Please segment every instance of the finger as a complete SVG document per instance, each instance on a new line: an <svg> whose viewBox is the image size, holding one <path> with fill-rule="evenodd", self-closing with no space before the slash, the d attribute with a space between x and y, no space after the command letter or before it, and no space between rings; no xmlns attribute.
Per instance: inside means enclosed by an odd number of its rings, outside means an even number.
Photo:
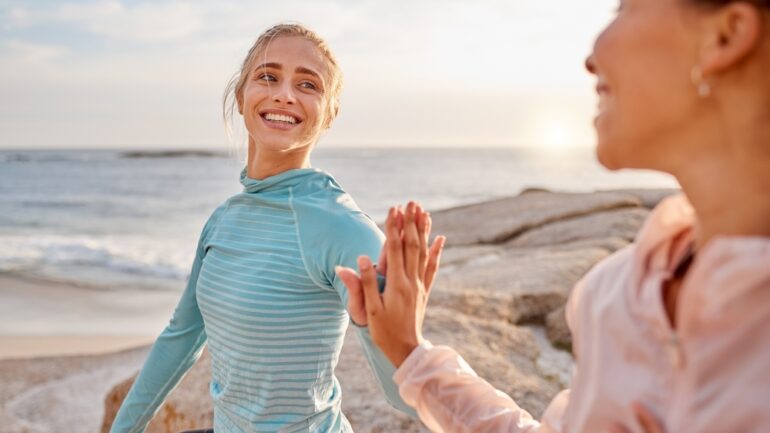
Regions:
<svg viewBox="0 0 770 433"><path fill-rule="evenodd" d="M387 270L386 274L387 278L394 280L404 275L404 267L402 241L401 232L399 229L399 221L401 218L401 212L399 208L392 208L387 220L386 221L386 234L388 239L387 244Z"/></svg>
<svg viewBox="0 0 770 433"><path fill-rule="evenodd" d="M400 234L403 230L404 217L405 209L403 208L399 205L397 208L397 228L399 231Z"/></svg>
<svg viewBox="0 0 770 433"><path fill-rule="evenodd" d="M387 271L387 238L384 243L380 254L379 259L377 266L377 272L382 275L386 275Z"/></svg>
<svg viewBox="0 0 770 433"><path fill-rule="evenodd" d="M403 242L404 256L404 264L406 276L412 280L418 278L419 262L419 253L420 242L417 228L415 223L416 205L413 201L408 204L405 214L403 234L404 238Z"/></svg>
<svg viewBox="0 0 770 433"><path fill-rule="evenodd" d="M424 279L428 256L428 249L429 241L427 235L429 232L430 219L428 213L424 211L420 205L418 204L416 214L416 222L418 233L419 243L420 241L419 250L418 276Z"/></svg>
<svg viewBox="0 0 770 433"><path fill-rule="evenodd" d="M638 403L632 403L632 409L637 417L637 418L644 429L645 433L664 433L661 423L657 418L645 405Z"/></svg>
<svg viewBox="0 0 770 433"><path fill-rule="evenodd" d="M426 291L426 298L430 293L431 288L440 265L440 259L446 240L445 236L439 236L434 241L430 249L428 263L426 267L425 278L424 282Z"/></svg>
<svg viewBox="0 0 770 433"><path fill-rule="evenodd" d="M367 320L365 306L365 302L361 280L358 274L352 269L339 266L334 269L337 275L346 287L348 291L348 303L347 308L352 321L359 326L366 326Z"/></svg>
<svg viewBox="0 0 770 433"><path fill-rule="evenodd" d="M358 261L359 270L361 277L361 281L363 288L364 300L367 317L367 322L371 323L370 319L379 313L383 307L382 300L378 288L375 269L374 268L370 258L367 256L359 256Z"/></svg>

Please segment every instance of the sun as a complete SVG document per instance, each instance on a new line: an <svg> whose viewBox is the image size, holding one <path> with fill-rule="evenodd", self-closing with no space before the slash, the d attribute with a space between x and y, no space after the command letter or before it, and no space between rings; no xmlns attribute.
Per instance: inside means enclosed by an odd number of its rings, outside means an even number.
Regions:
<svg viewBox="0 0 770 433"><path fill-rule="evenodd" d="M549 121L544 124L540 133L541 139L541 144L545 149L554 151L567 149L573 146L574 133L562 122L553 120L554 121Z"/></svg>

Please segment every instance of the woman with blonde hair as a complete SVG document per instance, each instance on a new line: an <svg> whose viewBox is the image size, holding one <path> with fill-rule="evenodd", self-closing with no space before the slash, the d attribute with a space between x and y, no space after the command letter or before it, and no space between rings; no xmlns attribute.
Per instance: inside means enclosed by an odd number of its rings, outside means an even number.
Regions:
<svg viewBox="0 0 770 433"><path fill-rule="evenodd" d="M412 202L405 211L391 210L387 224L387 286L382 296L377 291L370 259L359 259L360 279L351 268L339 271L351 291L364 291L368 325L373 338L398 368L395 378L405 402L416 408L423 422L435 432L558 432L562 433L639 432L757 433L770 431L770 166L770 0L622 0L615 19L598 38L586 65L598 80L599 112L595 120L598 159L609 169L634 168L654 169L675 175L684 193L665 200L652 212L634 243L597 265L574 288L567 307L567 320L572 332L576 369L570 389L557 395L539 422L477 375L451 347L433 345L422 337L421 329L428 295L424 279L431 278L427 243L429 218Z"/></svg>
<svg viewBox="0 0 770 433"><path fill-rule="evenodd" d="M351 426L340 410L341 389L334 374L348 322L348 292L333 270L337 264L353 265L357 256L378 254L384 240L381 232L328 173L310 167L309 155L320 136L331 124L338 112L341 75L337 62L324 41L306 27L284 23L263 32L246 56L239 74L230 83L223 107L227 119L237 107L248 133L248 162L240 177L244 190L217 207L202 231L190 279L171 320L153 346L148 358L124 401L111 428L112 433L140 433L207 344L212 358L210 391L214 405L214 432L351 432ZM392 381L393 366L372 343L366 328L357 328L367 358L389 402L402 411L415 415L401 400Z"/></svg>

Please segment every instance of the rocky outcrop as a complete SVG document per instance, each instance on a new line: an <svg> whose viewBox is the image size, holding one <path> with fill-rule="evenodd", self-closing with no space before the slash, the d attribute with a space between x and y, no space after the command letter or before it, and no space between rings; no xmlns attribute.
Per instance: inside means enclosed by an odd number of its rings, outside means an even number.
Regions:
<svg viewBox="0 0 770 433"><path fill-rule="evenodd" d="M446 344L455 348L480 375L511 396L534 415L539 416L556 393L568 385L571 359L568 353L571 341L564 315L564 306L575 283L596 263L631 242L652 207L672 190L628 190L585 194L552 193L545 191L531 191L518 196L433 213L434 233L449 236L441 271L434 286L425 323L425 336L436 344ZM378 389L352 330L349 330L336 372L343 389L343 410L357 432L424 432L422 425L389 407ZM168 433L211 425L211 403L208 393L208 359L205 355L173 392L150 426L149 433ZM116 410L130 385L129 381L117 385L107 397L103 432L107 431Z"/></svg>
<svg viewBox="0 0 770 433"><path fill-rule="evenodd" d="M179 385L167 398L147 427L146 433L174 433L212 425L213 409L208 391L210 380L210 358L208 353L205 349L201 357L191 370L187 373ZM135 375L115 386L105 398L104 415L101 431L107 433L123 400L128 392L136 376Z"/></svg>
<svg viewBox="0 0 770 433"><path fill-rule="evenodd" d="M491 244L498 244L504 242L535 228L554 222L561 221L598 212L621 208L642 207L641 200L634 195L609 192L586 194L553 193L545 191L532 191L521 195L482 203L464 206L433 213L433 233L447 234L448 239L447 246L459 246Z"/></svg>

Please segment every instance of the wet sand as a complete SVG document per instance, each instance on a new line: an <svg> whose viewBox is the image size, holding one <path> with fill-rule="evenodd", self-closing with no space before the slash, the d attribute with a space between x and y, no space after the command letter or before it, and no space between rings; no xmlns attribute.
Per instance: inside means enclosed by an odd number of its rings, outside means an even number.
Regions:
<svg viewBox="0 0 770 433"><path fill-rule="evenodd" d="M103 290L16 276L0 275L0 425L3 432L45 432L49 431L92 432L98 431L104 404L104 396L114 384L133 374L144 361L150 344L167 322L179 297L179 293L165 292L153 293L146 290Z"/></svg>

